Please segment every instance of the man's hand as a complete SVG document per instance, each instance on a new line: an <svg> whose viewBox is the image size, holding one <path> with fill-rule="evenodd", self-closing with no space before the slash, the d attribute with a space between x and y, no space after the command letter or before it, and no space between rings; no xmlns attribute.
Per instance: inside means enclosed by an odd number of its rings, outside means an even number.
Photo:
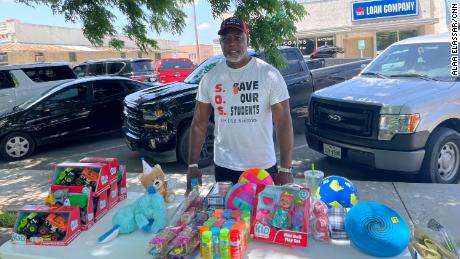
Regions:
<svg viewBox="0 0 460 259"><path fill-rule="evenodd" d="M192 184L192 179L194 178L198 179L198 182L201 187L202 183L202 174L200 169L196 167L189 167L187 171L187 185L186 194L188 194L192 189L191 182Z"/></svg>
<svg viewBox="0 0 460 259"><path fill-rule="evenodd" d="M289 183L293 183L294 181L294 179L292 173L284 172L279 172L274 181L276 185L283 185Z"/></svg>

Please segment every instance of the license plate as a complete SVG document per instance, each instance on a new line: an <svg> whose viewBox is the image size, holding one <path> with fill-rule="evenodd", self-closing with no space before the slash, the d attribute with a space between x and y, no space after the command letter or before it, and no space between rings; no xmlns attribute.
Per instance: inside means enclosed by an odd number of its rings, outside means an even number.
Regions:
<svg viewBox="0 0 460 259"><path fill-rule="evenodd" d="M341 149L342 148L338 147L324 143L323 144L323 150L324 154L334 158L341 159Z"/></svg>

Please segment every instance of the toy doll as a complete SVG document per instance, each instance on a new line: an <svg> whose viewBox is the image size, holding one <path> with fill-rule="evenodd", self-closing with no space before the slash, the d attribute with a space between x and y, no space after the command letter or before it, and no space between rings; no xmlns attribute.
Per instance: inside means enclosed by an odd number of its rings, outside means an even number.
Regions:
<svg viewBox="0 0 460 259"><path fill-rule="evenodd" d="M294 202L294 198L292 194L288 192L283 192L280 197L279 204L278 206L275 206L275 211L273 217L271 221L271 225L277 228L283 229L287 229L290 228L291 222L291 206L292 206Z"/></svg>

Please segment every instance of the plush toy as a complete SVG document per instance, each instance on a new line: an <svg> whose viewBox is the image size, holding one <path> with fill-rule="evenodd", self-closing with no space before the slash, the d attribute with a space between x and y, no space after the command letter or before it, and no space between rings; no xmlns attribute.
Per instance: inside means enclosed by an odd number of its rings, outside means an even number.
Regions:
<svg viewBox="0 0 460 259"><path fill-rule="evenodd" d="M118 236L118 234L125 234L133 232L140 229L147 233L157 233L166 226L167 216L165 201L161 195L153 186L149 186L146 193L135 201L135 202L119 209L113 216L112 221L113 228L101 236L98 240L99 243L104 243L112 240Z"/></svg>
<svg viewBox="0 0 460 259"><path fill-rule="evenodd" d="M290 193L286 191L287 192L283 192L280 196L279 205L276 206L275 211L273 217L271 221L271 225L277 228L283 229L287 229L290 228L291 224L291 215L292 217L291 207L294 203L294 196Z"/></svg>
<svg viewBox="0 0 460 259"><path fill-rule="evenodd" d="M157 164L152 168L146 161L142 159L143 167L143 173L139 177L140 181L146 190L147 190L149 186L153 186L164 198L166 202L173 202L175 198L175 194L171 190L175 187L175 182L171 180L167 181L165 179L165 175L160 165Z"/></svg>
<svg viewBox="0 0 460 259"><path fill-rule="evenodd" d="M317 240L323 241L327 241L330 240L329 229L328 215L327 214L328 209L327 205L323 202L319 200L313 202L311 226L313 230L313 237Z"/></svg>

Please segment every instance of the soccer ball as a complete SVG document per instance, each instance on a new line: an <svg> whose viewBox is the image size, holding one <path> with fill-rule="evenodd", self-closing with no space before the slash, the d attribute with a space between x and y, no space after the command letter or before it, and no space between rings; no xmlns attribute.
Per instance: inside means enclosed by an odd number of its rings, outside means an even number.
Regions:
<svg viewBox="0 0 460 259"><path fill-rule="evenodd" d="M330 176L323 179L318 186L316 193L316 197L324 202L329 208L334 207L338 208L342 207L347 208L351 208L359 202L358 192L356 188L352 183L352 182L345 178L340 176Z"/></svg>
<svg viewBox="0 0 460 259"><path fill-rule="evenodd" d="M266 170L258 168L251 168L242 173L242 174L239 179L238 182L251 182L255 184L272 185L274 185L274 182L271 176Z"/></svg>

